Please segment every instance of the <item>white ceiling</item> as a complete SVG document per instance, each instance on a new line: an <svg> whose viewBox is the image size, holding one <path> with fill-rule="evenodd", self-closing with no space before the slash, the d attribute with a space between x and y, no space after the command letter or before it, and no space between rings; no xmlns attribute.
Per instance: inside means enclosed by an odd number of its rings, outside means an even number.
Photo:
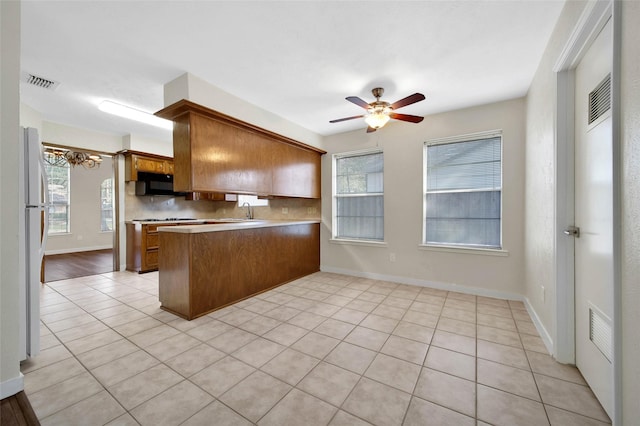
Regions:
<svg viewBox="0 0 640 426"><path fill-rule="evenodd" d="M363 110L343 98L354 95L371 102L371 89L380 86L386 89L383 99L392 102L416 92L424 93L428 99L398 111L406 114L426 115L525 95L565 0L450 1L150 1L22 1L22 71L61 82L59 89L52 91L21 84L22 101L41 113L45 120L115 134L131 134L171 141L171 132L102 113L95 106L105 98L153 113L163 107L163 85L188 71L217 87L323 136L367 127L361 119L331 125L328 120L361 114Z"/></svg>

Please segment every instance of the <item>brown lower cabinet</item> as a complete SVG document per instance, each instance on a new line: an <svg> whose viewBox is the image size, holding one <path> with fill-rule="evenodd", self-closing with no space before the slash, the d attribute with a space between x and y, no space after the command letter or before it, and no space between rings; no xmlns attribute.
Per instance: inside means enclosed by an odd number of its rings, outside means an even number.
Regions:
<svg viewBox="0 0 640 426"><path fill-rule="evenodd" d="M176 226L172 223L154 224L145 224L135 222L126 224L126 247L127 251L126 256L126 270L141 273L154 271L158 270L158 260L159 240L158 227L165 226Z"/></svg>
<svg viewBox="0 0 640 426"><path fill-rule="evenodd" d="M318 271L320 263L320 226L317 222L269 227L223 231L191 233L171 232L160 232L159 271L159 298L163 309L190 320L258 293Z"/></svg>

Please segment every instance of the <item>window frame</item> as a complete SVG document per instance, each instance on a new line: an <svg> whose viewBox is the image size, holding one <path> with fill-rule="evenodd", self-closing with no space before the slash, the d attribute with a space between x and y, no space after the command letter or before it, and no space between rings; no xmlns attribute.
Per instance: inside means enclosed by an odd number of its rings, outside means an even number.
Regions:
<svg viewBox="0 0 640 426"><path fill-rule="evenodd" d="M52 214L50 210L48 216L49 223L47 237L54 236L67 235L71 233L71 219L70 215L71 211L70 209L71 199L71 168L69 164L65 162L64 165L54 165L45 161L44 163L47 168L47 186L46 191L49 192L49 205L48 209L54 208L57 206L64 206L66 211L65 217L66 231L52 231L51 220ZM50 187L53 173L51 173L51 168L67 169L66 198L66 203L55 202L53 197L50 191ZM45 151L44 155L54 155Z"/></svg>
<svg viewBox="0 0 640 426"><path fill-rule="evenodd" d="M114 232L114 192L114 180L112 176L103 180L100 185L100 232L107 233ZM103 229L103 223L107 223L103 214L108 211L112 212L111 213L111 229ZM104 191L109 191L111 196L110 197L110 208L105 210L104 206L104 202L106 198L104 195ZM105 183L109 182L108 188L105 188Z"/></svg>
<svg viewBox="0 0 640 426"><path fill-rule="evenodd" d="M502 130L492 130L449 137L428 140L423 143L423 179L422 202L423 206L422 210L422 234L420 248L428 250L432 250L463 253L481 253L493 255L508 255L508 251L504 250L504 139ZM438 145L468 142L476 140L498 138L500 138L500 210L499 243L498 247L467 244L443 243L430 243L426 242L427 234L427 196L429 192L427 190L427 155L428 147ZM453 190L449 192L464 192L466 193L475 192L478 190Z"/></svg>
<svg viewBox="0 0 640 426"><path fill-rule="evenodd" d="M332 228L330 241L339 244L348 244L374 246L386 246L385 218L384 197L384 149L377 147L363 150L337 153L332 154ZM377 239L355 238L343 237L338 235L337 213L337 198L342 197L353 197L366 196L363 194L337 195L337 161L340 159L367 155L382 154L383 158L383 188L382 193L368 193L365 195L381 195L383 198L383 239Z"/></svg>

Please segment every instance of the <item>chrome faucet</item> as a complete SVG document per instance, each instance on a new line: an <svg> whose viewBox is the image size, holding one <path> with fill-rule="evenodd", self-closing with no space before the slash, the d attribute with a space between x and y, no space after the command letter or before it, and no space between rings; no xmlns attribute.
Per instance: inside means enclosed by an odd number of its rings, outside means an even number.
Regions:
<svg viewBox="0 0 640 426"><path fill-rule="evenodd" d="M246 219L250 220L254 218L253 215L253 211L251 206L250 203L246 202L245 201L242 205L242 207L245 207L245 205L247 206Z"/></svg>

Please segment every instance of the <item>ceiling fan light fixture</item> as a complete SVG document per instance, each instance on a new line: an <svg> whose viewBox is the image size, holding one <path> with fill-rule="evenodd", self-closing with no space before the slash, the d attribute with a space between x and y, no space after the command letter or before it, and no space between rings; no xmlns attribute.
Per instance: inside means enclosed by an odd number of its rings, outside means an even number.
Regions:
<svg viewBox="0 0 640 426"><path fill-rule="evenodd" d="M390 114L391 110L388 106L376 106L369 109L369 113L365 116L365 121L371 128L375 129L379 129L383 127L390 119L389 112Z"/></svg>
<svg viewBox="0 0 640 426"><path fill-rule="evenodd" d="M345 121L364 117L365 121L368 125L367 133L371 133L383 127L391 118L402 121L414 123L419 123L423 121L424 117L413 115L396 113L395 110L415 103L424 100L425 96L420 93L415 93L393 103L379 100L384 91L383 88L374 88L371 93L376 97L376 101L369 103L356 96L352 96L346 97L346 100L366 110L366 114L359 115L332 120L329 123L337 123Z"/></svg>

